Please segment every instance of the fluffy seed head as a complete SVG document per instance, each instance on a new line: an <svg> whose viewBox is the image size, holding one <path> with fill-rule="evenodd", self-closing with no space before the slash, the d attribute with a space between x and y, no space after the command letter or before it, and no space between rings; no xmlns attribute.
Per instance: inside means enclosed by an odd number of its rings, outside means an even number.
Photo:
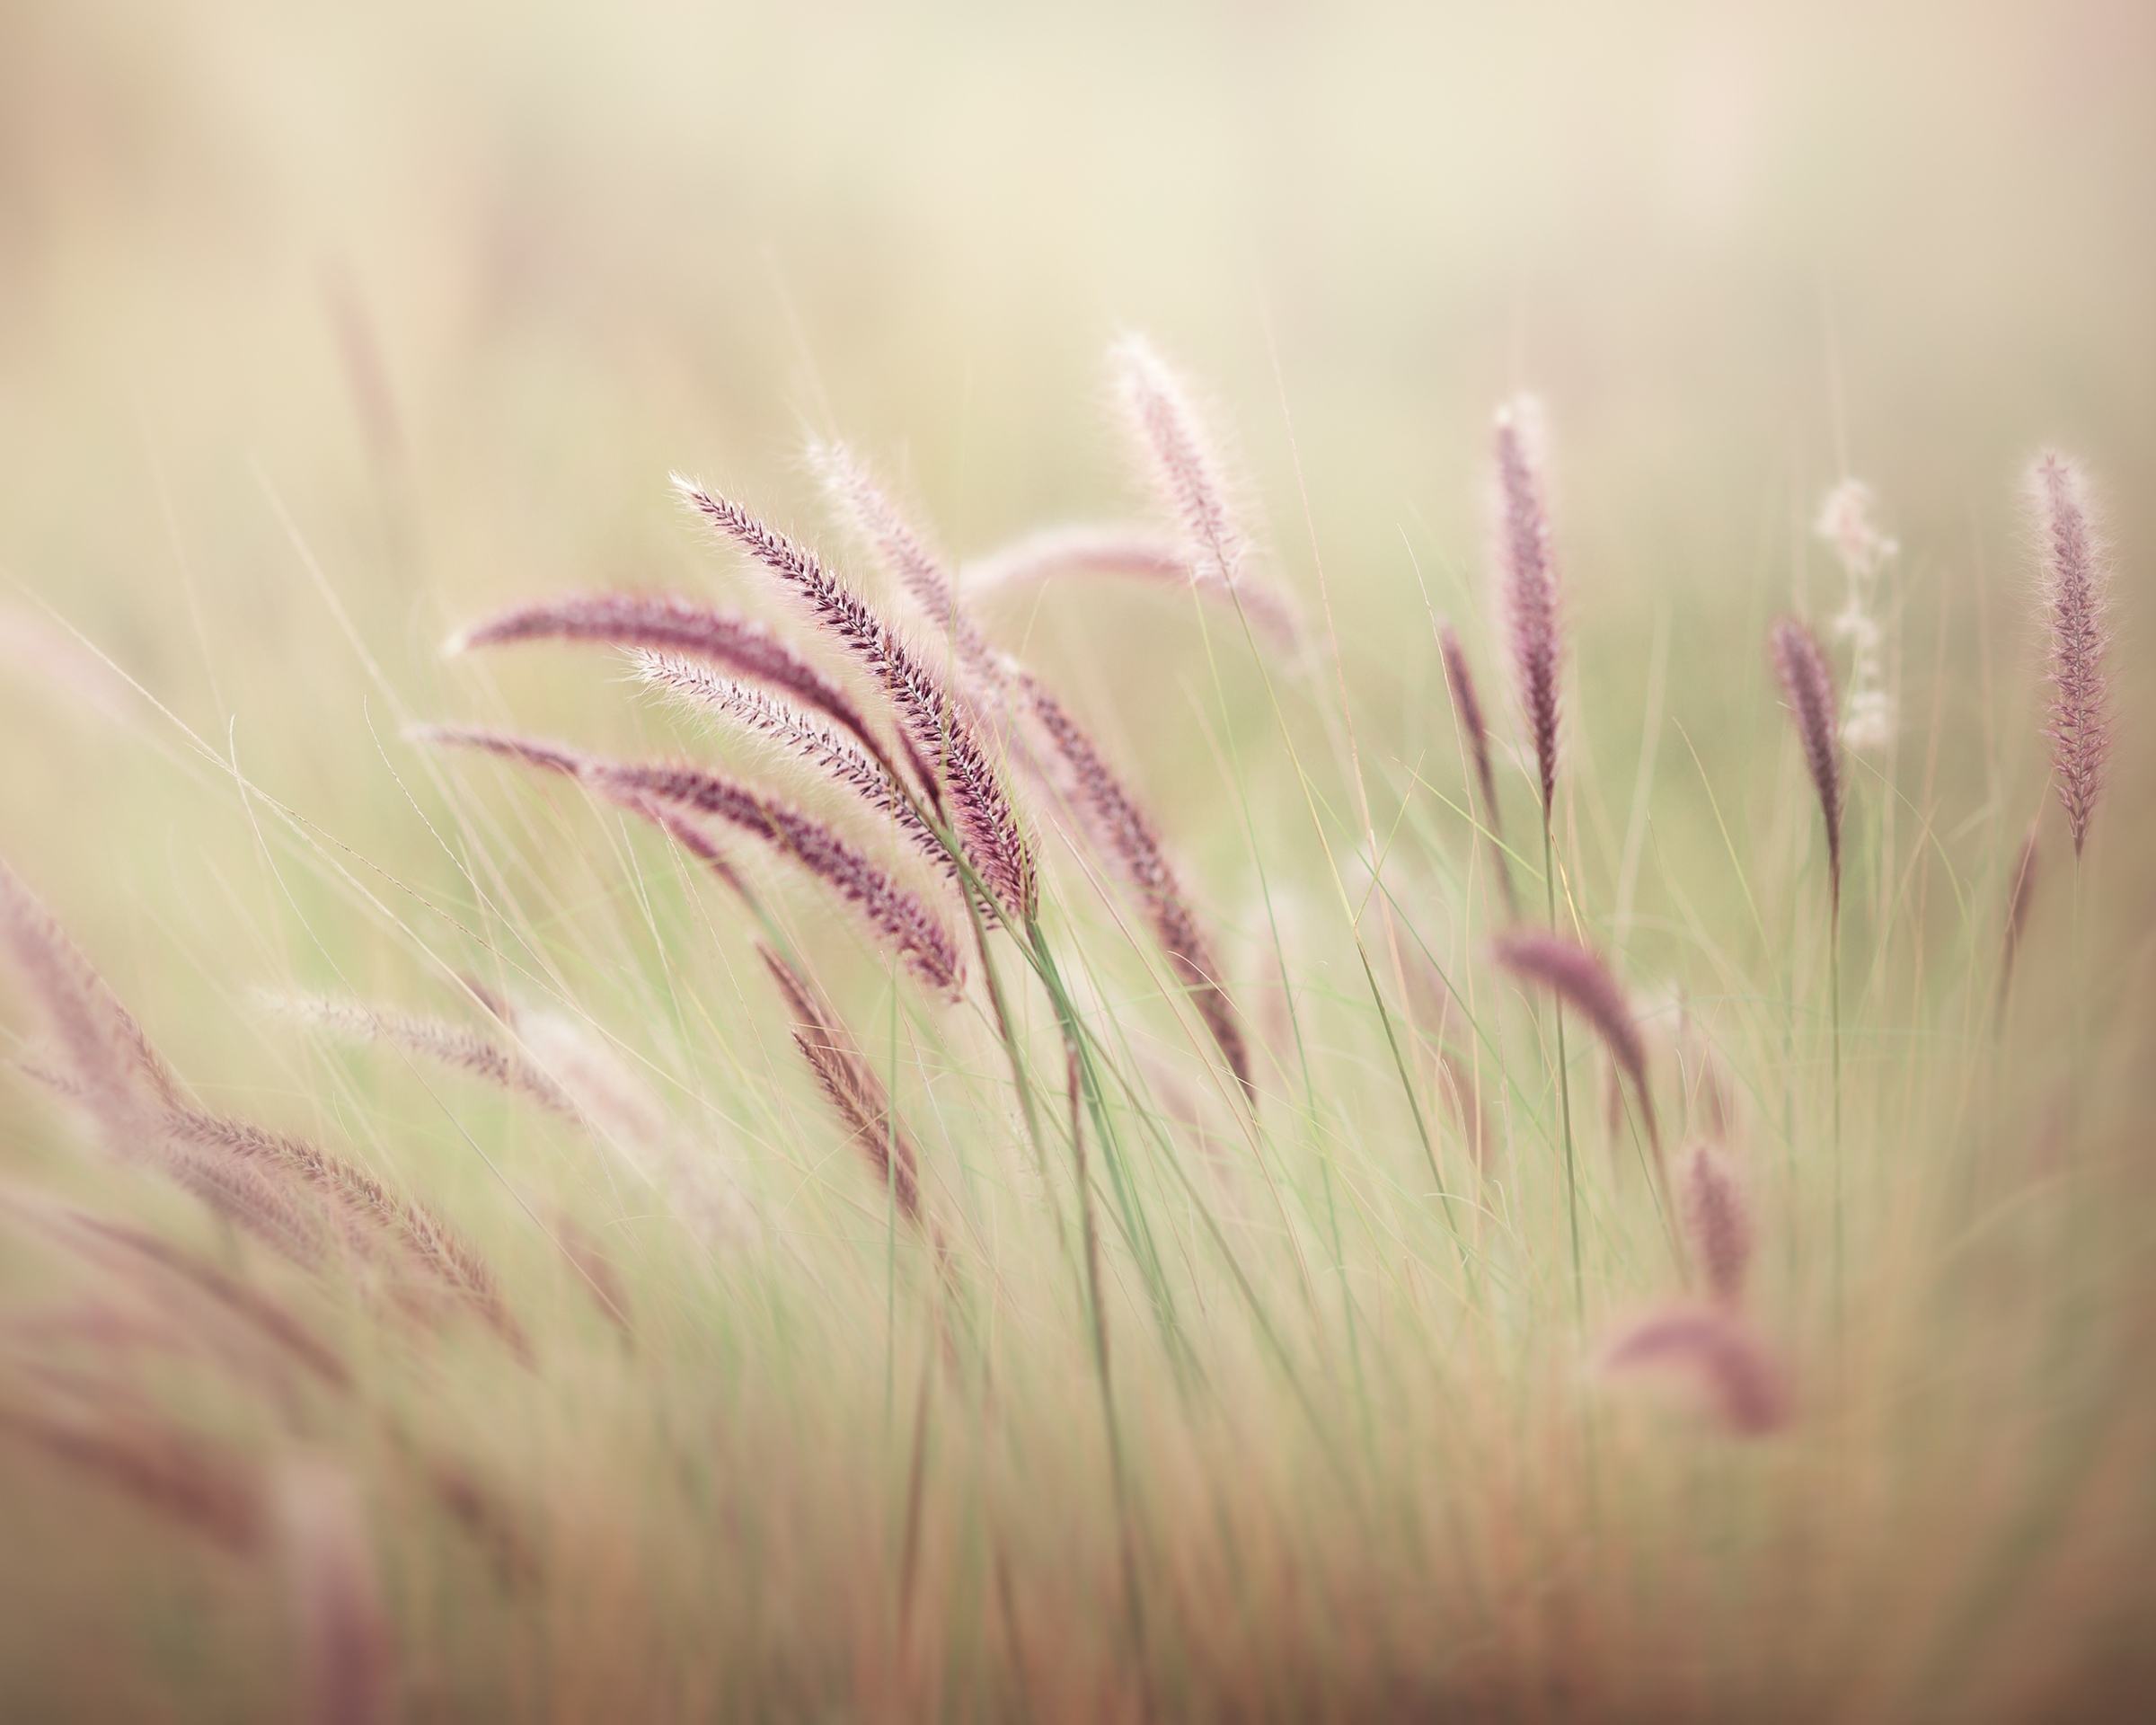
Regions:
<svg viewBox="0 0 2156 1725"><path fill-rule="evenodd" d="M1740 1303L1754 1239L1749 1208L1736 1177L1724 1155L1709 1144L1695 1145L1685 1161L1683 1177L1683 1212L1686 1232L1712 1296L1725 1306L1735 1307Z"/></svg>
<svg viewBox="0 0 2156 1725"><path fill-rule="evenodd" d="M1562 641L1541 408L1533 397L1521 396L1499 407L1495 431L1495 530L1499 597L1509 631L1516 694L1534 743L1545 820L1552 811L1559 730L1559 686Z"/></svg>
<svg viewBox="0 0 2156 1725"><path fill-rule="evenodd" d="M732 885L740 886L715 846L684 815L718 818L749 833L791 858L852 903L924 984L954 997L963 985L963 966L955 943L942 924L923 903L826 825L690 763L625 763L517 735L475 728L420 727L409 734L417 741L478 748L575 777L595 793L660 826L700 859L720 868Z"/></svg>
<svg viewBox="0 0 2156 1725"><path fill-rule="evenodd" d="M1084 732L1049 693L1028 677L1021 686L1033 715L1063 765L1069 789L1102 852L1135 889L1157 940L1248 1098L1255 1096L1249 1054L1235 1010L1221 982L1218 963L1166 859L1149 820Z"/></svg>
<svg viewBox="0 0 2156 1725"><path fill-rule="evenodd" d="M909 1138L896 1124L888 1091L864 1055L803 977L768 947L758 947L764 962L786 1000L793 1019L792 1032L795 1043L852 1137L891 1193L897 1210L909 1224L923 1224L918 1181L918 1157Z"/></svg>
<svg viewBox="0 0 2156 1725"><path fill-rule="evenodd" d="M632 656L641 680L687 704L735 721L743 729L818 768L828 778L853 793L946 874L956 872L950 856L886 768L828 729L754 687L715 675L701 665L677 656L639 650Z"/></svg>
<svg viewBox="0 0 2156 1725"><path fill-rule="evenodd" d="M567 595L517 606L460 631L444 645L451 655L479 647L541 639L573 640L661 651L720 667L731 675L779 690L799 705L826 715L882 759L883 748L851 695L757 621L671 594L604 593Z"/></svg>
<svg viewBox="0 0 2156 1725"><path fill-rule="evenodd" d="M296 1617L305 1703L297 1715L310 1725L377 1725L392 1717L394 1687L392 1642L358 1486L348 1473L330 1464L310 1460L287 1463L276 1478L273 1494L291 1607Z"/></svg>
<svg viewBox="0 0 2156 1725"><path fill-rule="evenodd" d="M817 444L810 453L835 507L939 632L947 638L963 670L993 690L1003 680L999 658L959 604L956 587L942 561L859 457L839 443Z"/></svg>
<svg viewBox="0 0 2156 1725"><path fill-rule="evenodd" d="M1287 594L1245 573L1231 588L1208 563L1199 568L1180 542L1139 528L1074 525L1040 530L967 564L961 571L962 587L970 594L1034 585L1074 574L1113 574L1177 588L1190 587L1206 598L1238 607L1256 632L1282 652L1293 653L1302 642L1302 624Z"/></svg>
<svg viewBox="0 0 2156 1725"><path fill-rule="evenodd" d="M1831 673L1816 640L1804 624L1786 617L1773 624L1770 638L1772 651L1807 765L1819 801L1825 827L1832 901L1838 915L1841 876L1842 773L1839 739L1835 722L1835 699Z"/></svg>
<svg viewBox="0 0 2156 1725"><path fill-rule="evenodd" d="M1498 863L1502 889L1508 910L1516 918L1517 909L1508 865L1501 841L1501 820L1496 794L1486 720L1471 671L1455 630L1448 619L1437 624L1441 655L1456 718L1468 743L1480 790Z"/></svg>
<svg viewBox="0 0 2156 1725"><path fill-rule="evenodd" d="M2099 797L2111 740L2105 657L2108 643L2109 571L2095 519L2087 480L2080 466L2055 451L2046 451L2032 466L2029 483L2038 531L2042 588L2050 635L2049 667L2053 687L2047 732L2054 742L2054 783L2065 810L2077 859L2081 856L2092 812Z"/></svg>
<svg viewBox="0 0 2156 1725"><path fill-rule="evenodd" d="M1006 918L1021 926L1037 910L1038 879L1031 845L1017 823L1002 781L963 710L950 699L941 680L916 658L870 608L813 555L730 500L677 476L675 482L686 501L711 528L746 553L784 585L811 617L870 674L881 686L931 785L940 789L970 862Z"/></svg>
<svg viewBox="0 0 2156 1725"><path fill-rule="evenodd" d="M1183 381L1143 336L1132 333L1117 341L1109 356L1118 394L1136 442L1148 459L1157 490L1172 512L1185 539L1191 563L1201 577L1209 574L1228 589L1235 588L1249 547L1230 505L1225 468Z"/></svg>
<svg viewBox="0 0 2156 1725"><path fill-rule="evenodd" d="M1615 1065L1631 1083L1652 1140L1659 1140L1648 1084L1645 1044L1624 994L1596 953L1560 936L1533 929L1515 929L1498 934L1491 943L1498 962L1520 979L1555 995L1574 1007L1597 1032Z"/></svg>
<svg viewBox="0 0 2156 1725"><path fill-rule="evenodd" d="M1789 1396L1782 1371L1754 1329L1737 1314L1717 1306L1678 1305L1653 1313L1625 1328L1606 1346L1598 1366L1604 1375L1615 1375L1659 1367L1682 1371L1704 1391L1719 1420L1731 1434L1743 1437L1763 1437L1782 1428L1789 1421Z"/></svg>

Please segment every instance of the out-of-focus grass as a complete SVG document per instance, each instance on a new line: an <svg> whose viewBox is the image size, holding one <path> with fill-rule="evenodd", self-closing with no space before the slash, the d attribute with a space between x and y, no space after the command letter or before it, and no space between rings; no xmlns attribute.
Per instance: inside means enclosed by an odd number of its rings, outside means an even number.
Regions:
<svg viewBox="0 0 2156 1725"><path fill-rule="evenodd" d="M1873 1716L2112 1694L2148 1601L2120 1579L2146 1553L2147 1407L2112 1384L2146 1332L2146 1278L2129 1269L2147 1195L2129 1178L2093 1213L2057 1175L2068 869L2054 840L2008 1035L1989 1042L2003 869L2041 797L2025 548L2010 487L2017 462L2057 437L2093 461L2110 503L2121 570L2121 745L2089 877L2087 988L2099 1011L2088 1139L2108 1167L2128 1160L2149 1097L2146 683L2135 676L2156 468L2156 38L2143 8L14 8L0 18L0 844L65 916L178 1065L221 1105L350 1142L482 1237L535 1325L565 1339L529 1382L478 1345L432 1368L386 1358L370 1381L538 1507L540 1539L567 1562L535 1605L397 1497L401 1474L334 1425L383 1498L414 1703L598 1716L898 1699L923 1709L1009 1704L1015 1681L1081 1711L1122 1652L1110 1506L1069 1268L1027 1207L1007 1091L978 1024L938 1038L841 948L827 956L869 1046L902 1048L901 1104L975 1214L1007 1230L992 1398L939 1400L921 1618L903 1648L890 1632L906 1438L933 1357L918 1264L895 1274L722 903L571 799L420 759L406 718L513 716L596 747L685 735L571 655L441 666L451 624L515 595L626 583L732 591L740 584L683 524L662 485L669 467L719 480L807 528L802 434L840 431L900 471L961 553L1063 516L1126 513L1135 488L1104 433L1103 338L1137 324L1195 366L1237 435L1272 561L1314 619L1328 616L1402 922L1448 967L1474 958L1462 780L1424 594L1470 622L1486 609L1479 478L1490 402L1520 384L1549 399L1559 434L1562 552L1577 666L1568 705L1567 850L1587 926L1613 938L1642 745L1652 737L1626 979L1683 990L1728 1053L1759 1188L1763 1296L1809 1378L1814 1426L1763 1456L1609 1424L1582 1438L1551 1099L1532 1019L1492 1021L1516 1093L1500 1092L1517 1168L1482 1224L1499 1268L1478 1283L1414 1192L1419 1153L1323 845L1360 898L1330 647L1300 682L1265 683L1181 607L1106 588L994 613L999 636L1035 658L1128 765L1215 920L1275 1060L1266 1138L1204 1115L1227 1171L1201 1199L1146 1162L1209 1383L1180 1383L1134 1280L1115 1304L1156 1623L1159 1701L1279 1706L1459 1694L1520 1712L1830 1703ZM711 1272L625 1198L575 1136L384 1056L331 1057L252 1014L250 988L295 982L436 1005L490 942L615 1036L795 1225L754 1274ZM1820 491L1845 467L1878 486L1902 544L1895 634L1904 729L1886 781L1859 774L1852 812L1848 1146L1860 1293L1853 1340L1831 1348L1815 1153L1826 1113L1811 816L1760 644L1779 610L1826 615L1841 577L1807 533ZM281 1645L250 1577L208 1565L11 1449L2 1458L8 1664L20 1694L110 1708L163 1686L204 1715L271 1707ZM1600 1316L1661 1287L1650 1216L1609 1164L1592 1062L1576 1061ZM623 1360L543 1234L549 1205L605 1219L643 1314L643 1352ZM10 1175L94 1191L96 1176L23 1085L2 1103ZM1284 1329L1294 1384L1194 1218L1227 1216ZM1249 836L1265 859L1311 1051L1310 1084L1270 1002L1274 961ZM1082 891L1058 929L1112 1001L1144 990ZM1118 1049L1134 1065L1167 1022L1127 1004ZM483 907L461 878L473 856L503 895Z"/></svg>

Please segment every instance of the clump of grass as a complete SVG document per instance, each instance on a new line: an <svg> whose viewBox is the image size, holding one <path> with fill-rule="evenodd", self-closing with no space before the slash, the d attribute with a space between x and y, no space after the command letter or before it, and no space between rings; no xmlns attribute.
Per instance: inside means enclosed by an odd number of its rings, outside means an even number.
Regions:
<svg viewBox="0 0 2156 1725"><path fill-rule="evenodd" d="M1586 710L1560 709L1568 664L1546 466L1526 404L1495 426L1497 597L1542 833L1547 927L1513 904L1498 769L1509 759L1456 634L1435 631L1462 749L1451 784L1426 764L1452 752L1380 721L1356 739L1305 681L1246 666L1277 710L1277 775L1238 731L1241 694L1217 673L1217 739L1261 880L1268 992L1227 986L1241 924L1181 859L1205 799L1154 763L1146 690L1109 730L1021 661L970 605L999 582L1118 569L1228 606L1263 645L1293 641L1196 392L1141 342L1111 357L1168 528L1066 531L956 562L864 460L835 443L815 452L826 494L855 543L860 575L717 493L684 486L794 625L673 596L571 593L488 621L457 646L570 639L623 653L632 675L729 740L758 746L745 765L622 760L500 728L415 732L572 780L636 822L588 856L562 827L514 854L480 788L439 773L440 810L420 804L456 875L378 880L294 820L302 854L485 1013L475 1026L301 986L309 967L334 969L327 916L277 995L305 1023L490 1084L523 1106L466 1111L455 1084L378 1098L323 1062L348 1137L356 1125L397 1159L349 1155L251 1123L187 1087L59 927L13 875L0 877L0 933L49 1038L22 1052L109 1153L74 1199L0 1186L22 1279L56 1291L0 1311L0 1430L13 1459L67 1473L225 1566L255 1623L291 1623L300 1689L282 1716L361 1718L537 1696L562 1717L1480 1717L1866 1713L1925 1666L1847 1614L2001 1625L1967 1683L2057 1657L2052 1600L2127 1589L2146 1400L2129 1343L2032 1277L2080 1252L2072 1287L2137 1292L2123 1210L2116 1234L2046 1227L2042 1189L2004 1192L1981 1225L1940 1197L2010 1167L1968 1168L1940 1098L1992 1064L2003 1092L2046 1034L2038 1013L1957 1040L1944 1029L2053 980L2025 941L2034 845L2003 873L1984 823L1925 809L1925 844L1878 840L1881 880L1865 1044L1894 1057L1851 1063L1853 1143L1893 1164L1841 1236L1842 753L1865 710L1793 622L1770 645L1826 835L1835 1126L1830 1172L1810 1101L1825 1075L1778 1051L1772 871L1749 868L1742 800L1709 809L1736 869L1717 901L1690 863L1683 795L1639 776L1633 830L1652 833L1668 890L1661 913L1635 914L1626 862L1615 933L1596 913L1613 829ZM1652 1163L1645 1191L1582 1178L1574 1155L1566 1021L1584 1019ZM2110 715L2099 628L2054 686L2054 777L2090 822ZM1865 1341L1814 1404L1792 1368L1820 1352L1817 1269L1754 1252L1785 1225L1792 1242L1832 1205L1836 1335L1843 1287L1862 1287ZM1701 1434L1579 1418L1582 1367L1597 1380L1674 1376L1741 1439L1793 1440L1718 1455ZM1972 919L1950 961L1926 946L1922 889L1937 860L2008 886L2001 948ZM2046 516L2053 612L2100 616L2100 570L2082 488ZM1385 919L1413 1013L1403 1039L1360 920ZM1523 1061L1513 986L1548 998L1557 1051ZM452 1228L432 1200L454 1166L484 1165L487 1201L463 1195ZM1330 874L1345 913L1336 927L1299 902L1298 868ZM1586 1315L1657 1300L1588 1352ZM1837 544L1877 566L1869 515L1851 508ZM1302 1081L1259 1107L1256 1066L1268 1056ZM2093 1157L2085 1184L2146 1202ZM1780 1138L1786 1178L1739 1139Z"/></svg>

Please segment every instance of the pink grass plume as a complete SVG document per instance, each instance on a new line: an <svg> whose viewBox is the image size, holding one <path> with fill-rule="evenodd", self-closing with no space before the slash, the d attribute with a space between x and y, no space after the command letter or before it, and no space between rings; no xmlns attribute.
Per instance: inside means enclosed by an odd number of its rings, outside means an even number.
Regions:
<svg viewBox="0 0 2156 1725"><path fill-rule="evenodd" d="M2048 659L2052 686L2047 732L2054 744L2054 778L2079 861L2102 786L2111 743L2107 676L2104 662L2109 641L2109 570L2086 477L2080 465L2055 451L2045 451L2033 464L2028 483L2037 520L2043 595L2050 634Z"/></svg>
<svg viewBox="0 0 2156 1725"><path fill-rule="evenodd" d="M1498 595L1509 634L1515 694L1530 730L1537 763L1542 807L1546 825L1553 809L1559 733L1562 633L1541 405L1533 397L1521 395L1499 407L1495 422L1495 525Z"/></svg>
<svg viewBox="0 0 2156 1725"><path fill-rule="evenodd" d="M1792 1402L1782 1369L1753 1325L1740 1314L1719 1306L1682 1305L1662 1308L1624 1327L1604 1348L1597 1365L1598 1374L1611 1377L1654 1368L1681 1374L1701 1390L1719 1423L1734 1437L1763 1438L1788 1426Z"/></svg>
<svg viewBox="0 0 2156 1725"><path fill-rule="evenodd" d="M1831 671L1815 636L1802 623L1786 617L1774 623L1770 633L1771 650L1824 819L1828 855L1832 907L1838 921L1842 871L1842 773L1836 701Z"/></svg>

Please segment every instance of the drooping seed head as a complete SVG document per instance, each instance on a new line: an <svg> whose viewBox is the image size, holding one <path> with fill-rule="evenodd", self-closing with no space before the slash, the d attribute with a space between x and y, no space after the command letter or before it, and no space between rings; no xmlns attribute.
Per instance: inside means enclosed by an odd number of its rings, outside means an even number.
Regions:
<svg viewBox="0 0 2156 1725"><path fill-rule="evenodd" d="M923 1225L918 1178L918 1157L911 1140L896 1123L888 1091L872 1066L805 978L768 947L759 946L759 953L791 1010L794 1042L856 1144L888 1188L898 1214L915 1226Z"/></svg>
<svg viewBox="0 0 2156 1725"><path fill-rule="evenodd" d="M1150 820L1084 732L1056 699L1028 676L1019 685L1033 717L1063 766L1066 786L1101 852L1136 890L1158 942L1249 1100L1256 1098L1250 1057L1235 1008L1223 984L1218 962L1167 860Z"/></svg>
<svg viewBox="0 0 2156 1725"><path fill-rule="evenodd" d="M1597 953L1560 936L1535 929L1511 929L1494 937L1490 947L1498 962L1515 976L1572 1005L1588 1022L1604 1044L1615 1066L1630 1080L1653 1138L1657 1131L1649 1088L1645 1043L1626 996Z"/></svg>
<svg viewBox="0 0 2156 1725"><path fill-rule="evenodd" d="M461 630L444 645L452 655L481 647L544 639L573 640L664 652L720 667L730 675L778 690L802 707L823 714L857 739L880 760L884 750L852 695L759 622L676 595L638 593L569 594L521 605Z"/></svg>
<svg viewBox="0 0 2156 1725"><path fill-rule="evenodd" d="M1653 1313L1624 1328L1604 1349L1597 1369L1607 1376L1651 1368L1682 1371L1704 1392L1720 1423L1734 1436L1763 1437L1786 1427L1790 1418L1790 1394L1781 1368L1754 1327L1738 1314L1718 1306L1678 1305Z"/></svg>
<svg viewBox="0 0 2156 1725"><path fill-rule="evenodd" d="M657 824L741 890L724 858L683 814L716 818L749 833L791 858L854 905L874 930L926 985L954 997L962 986L964 968L955 943L934 913L827 825L691 763L627 763L509 733L476 728L433 726L413 729L412 740L482 749L574 777L595 793Z"/></svg>
<svg viewBox="0 0 2156 1725"><path fill-rule="evenodd" d="M756 688L716 675L700 664L676 656L638 650L631 658L643 682L700 711L730 720L746 731L817 767L826 778L851 792L945 874L956 872L950 855L884 766L831 730Z"/></svg>
<svg viewBox="0 0 2156 1725"><path fill-rule="evenodd" d="M2101 791L2111 740L2105 657L2108 644L2109 570L2086 477L2079 465L2055 451L2046 451L2031 468L2029 485L2037 526L2042 588L2049 632L2049 668L2053 688L2047 732L2053 740L2054 780L2078 858L2081 854L2090 818Z"/></svg>
<svg viewBox="0 0 2156 1725"><path fill-rule="evenodd" d="M1828 856L1832 902L1838 916L1841 878L1842 801L1842 794L1840 743L1835 720L1836 703L1831 672L1816 638L1804 624L1786 617L1773 624L1770 638L1772 651L1809 775L1812 779L1825 823Z"/></svg>
<svg viewBox="0 0 2156 1725"><path fill-rule="evenodd" d="M1449 619L1441 619L1437 626L1441 655L1456 718L1470 750L1498 862L1503 892L1509 913L1517 916L1513 885L1502 841L1501 819L1495 787L1487 724L1474 678L1456 632Z"/></svg>
<svg viewBox="0 0 2156 1725"><path fill-rule="evenodd" d="M1244 571L1232 587L1207 562L1200 568L1180 541L1140 528L1071 525L1038 531L963 565L959 584L967 594L991 593L1003 588L1035 586L1069 575L1118 575L1174 588L1192 588L1203 597L1238 609L1258 634L1280 651L1292 654L1303 642L1303 626L1290 596L1277 587Z"/></svg>
<svg viewBox="0 0 2156 1725"><path fill-rule="evenodd" d="M1192 566L1201 578L1209 574L1232 592L1237 586L1249 545L1231 505L1226 468L1184 381L1143 336L1132 332L1114 344L1109 358L1118 396L1136 443L1147 459L1156 488L1181 529Z"/></svg>
<svg viewBox="0 0 2156 1725"><path fill-rule="evenodd" d="M943 682L909 650L871 608L811 553L730 500L676 475L674 482L685 499L711 529L742 550L782 584L817 624L827 632L880 685L930 785L939 788L973 868L1006 918L1022 928L1038 907L1038 878L1033 849L1012 812L1006 790L964 709L950 698Z"/></svg>
<svg viewBox="0 0 2156 1725"><path fill-rule="evenodd" d="M843 445L835 442L814 445L810 455L839 513L868 544L879 564L898 583L939 633L948 639L960 668L989 689L999 687L1003 677L999 657L959 604L957 588L943 562L866 465Z"/></svg>
<svg viewBox="0 0 2156 1725"><path fill-rule="evenodd" d="M1494 520L1499 598L1509 632L1516 696L1533 739L1538 766L1542 812L1547 821L1553 808L1559 732L1559 694L1562 640L1542 410L1533 397L1521 395L1499 407L1496 419Z"/></svg>

